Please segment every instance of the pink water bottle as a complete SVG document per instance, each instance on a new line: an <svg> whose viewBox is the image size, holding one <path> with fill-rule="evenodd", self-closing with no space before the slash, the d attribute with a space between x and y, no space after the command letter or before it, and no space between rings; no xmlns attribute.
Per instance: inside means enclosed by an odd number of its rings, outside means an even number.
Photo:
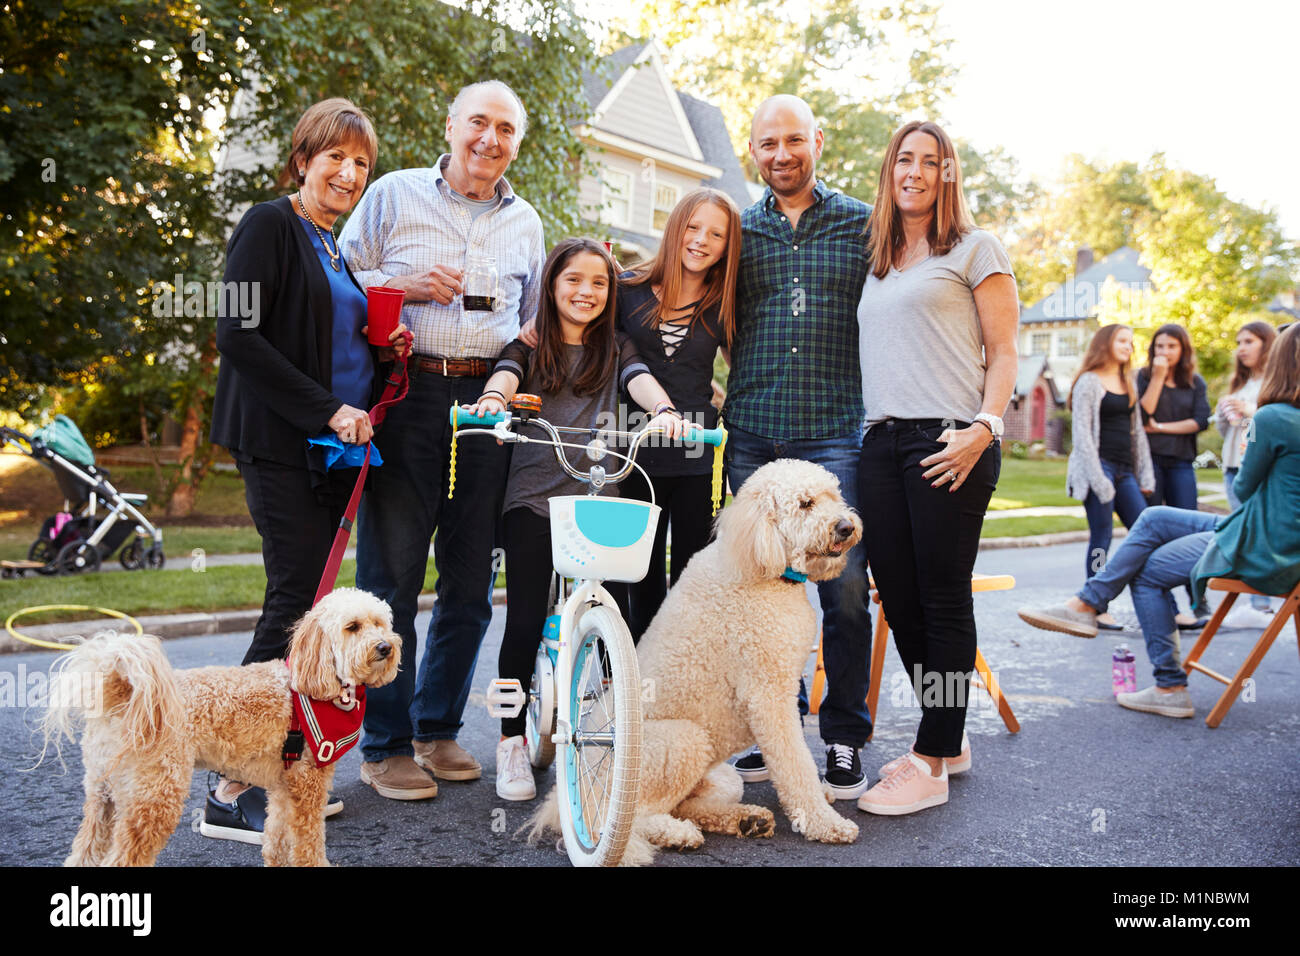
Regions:
<svg viewBox="0 0 1300 956"><path fill-rule="evenodd" d="M1135 657L1126 645L1121 644L1115 650L1112 657L1112 682L1114 694L1125 693L1135 693L1137 689L1136 682Z"/></svg>

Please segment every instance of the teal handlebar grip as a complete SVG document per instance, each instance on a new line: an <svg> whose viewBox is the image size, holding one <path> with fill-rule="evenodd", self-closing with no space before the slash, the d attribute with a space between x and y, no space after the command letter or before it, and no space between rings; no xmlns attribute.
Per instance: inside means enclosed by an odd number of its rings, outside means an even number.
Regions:
<svg viewBox="0 0 1300 956"><path fill-rule="evenodd" d="M499 423L510 421L510 415L506 412L487 415L470 415L465 409L458 405L452 405L449 418L451 424L458 426L481 427L492 427Z"/></svg>
<svg viewBox="0 0 1300 956"><path fill-rule="evenodd" d="M707 429L701 428L687 428L681 441L688 442L701 442L715 446L722 445L726 438L727 432L722 428Z"/></svg>

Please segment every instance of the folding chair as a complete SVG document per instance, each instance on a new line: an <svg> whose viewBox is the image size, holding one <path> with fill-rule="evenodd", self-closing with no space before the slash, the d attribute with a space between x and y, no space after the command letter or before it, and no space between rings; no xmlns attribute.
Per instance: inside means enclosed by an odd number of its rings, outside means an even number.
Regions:
<svg viewBox="0 0 1300 956"><path fill-rule="evenodd" d="M1208 582L1208 589L1226 592L1226 596L1215 611L1183 665L1186 674L1196 670L1228 686L1206 718L1206 725L1212 728L1219 725L1240 693L1245 681L1251 677L1289 617L1293 617L1296 623L1298 641L1300 641L1300 583L1286 595L1266 595L1282 598L1283 603L1233 678L1229 678L1200 663L1200 658L1239 594L1260 595L1261 592L1238 580L1215 577Z"/></svg>
<svg viewBox="0 0 1300 956"><path fill-rule="evenodd" d="M878 608L873 636L873 650L870 668L870 683L866 702L874 725L877 718L877 706L884 662L890 629L882 605ZM978 682L991 696L1009 732L1018 733L1020 726L981 652L977 647L975 667ZM1013 589L1016 583L1012 575L990 575L975 572L972 576L972 592ZM814 672L810 696L810 712L817 715L824 690L825 676L821 640L819 635L817 662ZM872 599L879 605L881 600L872 583Z"/></svg>

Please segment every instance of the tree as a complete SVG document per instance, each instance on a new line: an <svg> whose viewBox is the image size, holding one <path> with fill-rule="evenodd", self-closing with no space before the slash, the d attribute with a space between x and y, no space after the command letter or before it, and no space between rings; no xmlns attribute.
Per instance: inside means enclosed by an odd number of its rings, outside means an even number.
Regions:
<svg viewBox="0 0 1300 956"><path fill-rule="evenodd" d="M551 237L573 230L578 224L576 167L583 148L569 128L579 117L581 74L595 59L582 22L565 0L498 0L470 4L469 9L381 0L359 7L335 0L202 0L131 0L111 6L77 0L39 0L5 6L0 16L0 181L5 187L0 253L8 267L1 282L7 322L0 334L0 398L19 407L46 386L102 383L132 406L163 393L172 396L184 425L182 479L170 493L172 514L186 515L213 454L205 439L215 371L214 312L158 309L178 273L186 283L219 279L225 241L241 206L276 196L273 182L297 119L308 104L329 96L348 96L372 114L380 137L380 171L431 163L441 150L446 111L457 88L492 76L510 83L530 110L528 135L509 176L538 210ZM275 160L217 177L216 162L221 144L248 137L274 145ZM250 91L248 108L230 118L231 106L239 89Z"/></svg>
<svg viewBox="0 0 1300 956"><path fill-rule="evenodd" d="M1207 379L1225 370L1242 315L1264 308L1277 293L1293 286L1298 250L1283 236L1275 211L1257 209L1228 198L1210 177L1170 167L1160 153L1144 164L1124 162L1104 165L1073 155L1066 160L1061 190L1042 193L1028 218L1028 226L1012 251L1023 302L1038 301L1052 283L1063 281L1073 270L1076 248L1088 244L1099 258L1127 244L1138 249L1141 263L1151 270L1151 290L1143 296L1112 294L1101 297L1098 321L1129 324L1145 342L1157 326L1171 321L1187 326Z"/></svg>
<svg viewBox="0 0 1300 956"><path fill-rule="evenodd" d="M764 99L779 93L797 94L808 102L827 137L818 175L834 187L870 203L876 194L881 160L893 131L912 116L940 119L943 100L950 94L956 71L946 58L951 41L940 35L936 8L911 0L869 7L856 0L815 0L797 4L774 0L644 0L621 24L631 36L654 36L669 49L676 84L682 89L714 103L722 110L740 161L754 181L759 178L746 149L751 114ZM961 144L961 157L974 212L979 224L995 229L1010 221L1023 205L1014 161L997 149L983 155L968 144Z"/></svg>

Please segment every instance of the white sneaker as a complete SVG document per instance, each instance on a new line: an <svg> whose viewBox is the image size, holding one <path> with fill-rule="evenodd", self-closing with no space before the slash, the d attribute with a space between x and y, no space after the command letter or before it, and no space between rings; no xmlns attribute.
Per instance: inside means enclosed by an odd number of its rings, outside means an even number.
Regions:
<svg viewBox="0 0 1300 956"><path fill-rule="evenodd" d="M499 797L506 800L517 801L530 800L536 798L536 788L527 754L525 738L521 735L504 739L499 742L496 753L496 792Z"/></svg>
<svg viewBox="0 0 1300 956"><path fill-rule="evenodd" d="M1253 607L1242 595L1226 616L1221 626L1230 629L1239 629L1264 630L1273 622L1273 615Z"/></svg>

